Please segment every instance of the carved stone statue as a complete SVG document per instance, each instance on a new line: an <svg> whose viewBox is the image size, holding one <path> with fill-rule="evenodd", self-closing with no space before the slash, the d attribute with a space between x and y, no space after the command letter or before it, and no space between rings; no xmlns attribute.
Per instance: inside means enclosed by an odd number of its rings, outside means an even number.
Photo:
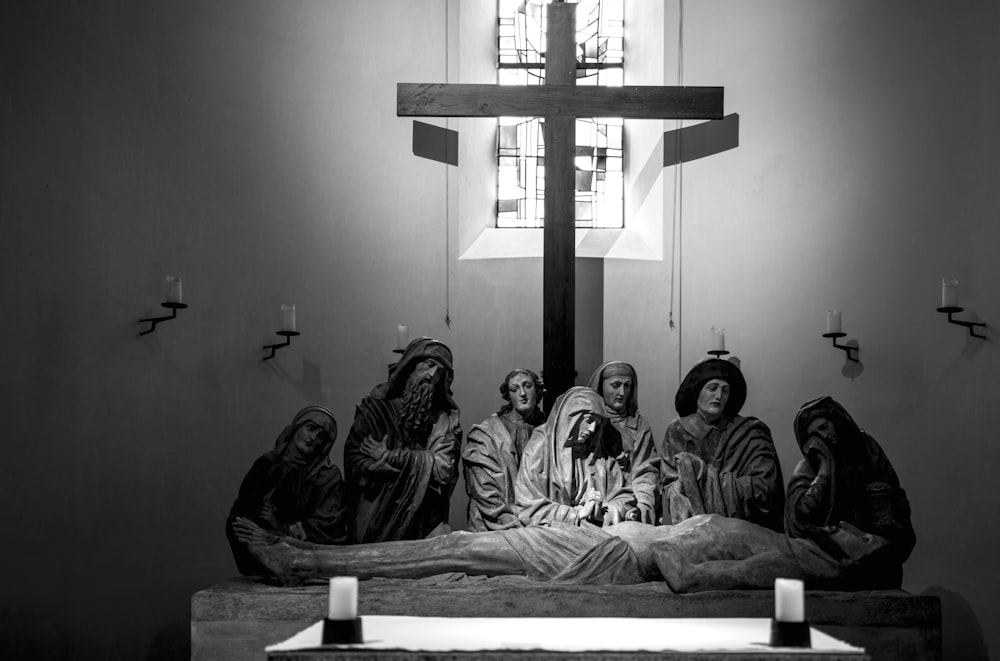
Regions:
<svg viewBox="0 0 1000 661"><path fill-rule="evenodd" d="M417 338L409 344L398 361L390 367L387 380L372 390L359 404L345 446L350 542L359 543L421 538L449 532L449 501L457 480L458 458L462 434L458 407L453 399L451 387L454 375L452 353L442 342L428 338Z"/></svg>
<svg viewBox="0 0 1000 661"><path fill-rule="evenodd" d="M608 416L602 397L589 388L577 386L570 389L558 398L545 424L535 429L524 452L515 485L515 497L518 516L524 524L558 521L576 525L589 521L597 525L610 525L626 519L638 519L638 509L628 477L616 458L621 451L605 447L603 431Z"/></svg>
<svg viewBox="0 0 1000 661"><path fill-rule="evenodd" d="M823 539L829 527L848 523L866 532L888 539L888 546L879 554L880 562L866 581L887 588L899 588L902 578L902 564L909 556L915 544L915 538L908 499L888 458L876 440L857 425L843 406L827 395L805 403L796 414L794 425L796 439L804 457L797 465L789 483L786 511L786 528L790 536Z"/></svg>
<svg viewBox="0 0 1000 661"><path fill-rule="evenodd" d="M810 589L840 589L845 575L857 573L885 543L884 539L848 527L827 529L822 545L808 539L794 539L749 522L713 514L694 516L675 526L654 526L628 521L600 529L590 525L576 526L560 522L476 533L461 531L430 539L337 547L311 544L292 539L272 540L247 520L237 521L237 530L254 554L286 584L295 585L313 578L338 575L397 578L421 578L454 572L485 576L522 575L532 579L587 584L633 584L650 581L664 581L674 593L738 589L771 589L776 577L802 578Z"/></svg>
<svg viewBox="0 0 1000 661"><path fill-rule="evenodd" d="M337 436L337 424L331 411L321 406L311 406L301 409L277 437L274 448L257 459L244 478L226 523L226 532L238 570L245 575L265 574L268 570L249 553L247 546L236 537L232 525L237 517L249 519L277 538L285 536L325 544L340 544L346 542L344 484L340 470L334 465L329 455Z"/></svg>
<svg viewBox="0 0 1000 661"><path fill-rule="evenodd" d="M604 430L608 447L622 447L623 468L628 474L636 498L640 522L653 524L657 521L659 470L659 455L650 425L638 410L638 383L636 371L631 364L619 361L610 361L600 366L590 378L589 387L602 396L609 415L610 425Z"/></svg>
<svg viewBox="0 0 1000 661"><path fill-rule="evenodd" d="M545 390L541 379L534 372L524 369L516 369L507 374L500 386L500 392L505 404L495 413L481 423L473 426L468 434L462 457L466 488L469 497L468 514L468 528L472 531L496 530L522 525L515 512L514 484L525 446L535 426L546 422L540 406Z"/></svg>
<svg viewBox="0 0 1000 661"><path fill-rule="evenodd" d="M677 523L697 514L714 513L747 520L777 531L783 530L784 490L780 466L769 428L757 418L738 415L746 399L747 385L739 367L731 361L713 358L699 362L685 376L675 396L675 407L679 415L667 427L662 450L660 473L662 493L663 523Z"/></svg>

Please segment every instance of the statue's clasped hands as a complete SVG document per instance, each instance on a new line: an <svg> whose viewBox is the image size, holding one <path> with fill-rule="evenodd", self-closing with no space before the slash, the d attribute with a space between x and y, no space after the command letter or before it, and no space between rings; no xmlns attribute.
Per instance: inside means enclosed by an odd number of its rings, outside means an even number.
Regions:
<svg viewBox="0 0 1000 661"><path fill-rule="evenodd" d="M359 451L372 462L367 468L368 472L375 473L386 473L397 474L401 471L388 463L388 455L389 451L387 447L388 434L384 434L381 441L377 441L370 435L366 435L359 445Z"/></svg>

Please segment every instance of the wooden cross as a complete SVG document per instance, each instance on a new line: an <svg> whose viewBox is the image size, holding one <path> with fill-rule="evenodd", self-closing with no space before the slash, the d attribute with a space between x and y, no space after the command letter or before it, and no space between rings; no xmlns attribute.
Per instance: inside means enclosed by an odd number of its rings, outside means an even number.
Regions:
<svg viewBox="0 0 1000 661"><path fill-rule="evenodd" d="M540 116L544 118L545 167L543 260L543 372L547 390L546 410L551 410L555 399L574 384L575 321L575 122L577 117L620 117L634 119L723 119L723 87L597 86L576 87L575 27L576 4L552 3L547 6L547 43L544 86L505 86L485 84L423 84L401 83L397 84L397 116L442 116L463 117Z"/></svg>

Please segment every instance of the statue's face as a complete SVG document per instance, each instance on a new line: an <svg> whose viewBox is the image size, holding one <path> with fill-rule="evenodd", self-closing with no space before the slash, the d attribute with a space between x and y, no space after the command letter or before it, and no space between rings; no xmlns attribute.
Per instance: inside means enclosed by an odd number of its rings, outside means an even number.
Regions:
<svg viewBox="0 0 1000 661"><path fill-rule="evenodd" d="M806 439L814 435L821 438L828 446L836 446L837 436L835 425L827 417L817 417L810 422L806 429Z"/></svg>
<svg viewBox="0 0 1000 661"><path fill-rule="evenodd" d="M577 428L577 445L584 445L590 440L600 426L601 418L591 412L587 412L581 415Z"/></svg>
<svg viewBox="0 0 1000 661"><path fill-rule="evenodd" d="M698 413L706 420L710 422L714 422L722 416L729 398L730 390L729 384L724 380L716 378L708 381L702 388L699 394L697 402Z"/></svg>
<svg viewBox="0 0 1000 661"><path fill-rule="evenodd" d="M601 394L608 409L618 414L623 414L626 410L627 406L633 387L633 380L631 376L614 374L603 380Z"/></svg>
<svg viewBox="0 0 1000 661"><path fill-rule="evenodd" d="M436 387L440 384L444 377L445 371L445 367L439 362L432 358L426 358L415 365L407 381L408 386L412 386L426 380L431 383Z"/></svg>
<svg viewBox="0 0 1000 661"><path fill-rule="evenodd" d="M323 443L326 432L320 425L313 421L308 420L295 431L289 444L288 451L294 458L300 458L304 459L312 457L317 450Z"/></svg>
<svg viewBox="0 0 1000 661"><path fill-rule="evenodd" d="M512 405L515 411L523 417L526 417L534 411L537 403L537 392L536 385L533 378L529 375L521 373L517 373L508 380L507 384L508 394Z"/></svg>

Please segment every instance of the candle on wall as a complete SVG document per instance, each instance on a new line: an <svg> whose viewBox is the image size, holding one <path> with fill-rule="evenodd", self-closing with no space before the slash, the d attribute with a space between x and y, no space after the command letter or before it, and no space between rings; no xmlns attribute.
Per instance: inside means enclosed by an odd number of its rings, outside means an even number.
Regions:
<svg viewBox="0 0 1000 661"><path fill-rule="evenodd" d="M166 302L173 303L182 304L182 281L180 277L176 276L165 276L165 282Z"/></svg>
<svg viewBox="0 0 1000 661"><path fill-rule="evenodd" d="M409 342L408 337L408 327L405 325L398 324L396 331L396 349L401 351L405 350Z"/></svg>
<svg viewBox="0 0 1000 661"><path fill-rule="evenodd" d="M712 326L711 329L710 351L725 351L725 329Z"/></svg>
<svg viewBox="0 0 1000 661"><path fill-rule="evenodd" d="M791 579L775 578L775 620L782 622L804 622L804 585L802 581L797 579Z"/></svg>
<svg viewBox="0 0 1000 661"><path fill-rule="evenodd" d="M952 307L958 307L957 289L958 285L958 280L947 280L943 279L942 282L941 307L947 308Z"/></svg>
<svg viewBox="0 0 1000 661"><path fill-rule="evenodd" d="M358 582L356 577L331 577L329 583L328 620L353 620L357 618Z"/></svg>
<svg viewBox="0 0 1000 661"><path fill-rule="evenodd" d="M281 330L287 332L296 332L296 310L294 304L281 304Z"/></svg>
<svg viewBox="0 0 1000 661"><path fill-rule="evenodd" d="M841 333L841 310L828 310L826 322L827 324L827 333Z"/></svg>

